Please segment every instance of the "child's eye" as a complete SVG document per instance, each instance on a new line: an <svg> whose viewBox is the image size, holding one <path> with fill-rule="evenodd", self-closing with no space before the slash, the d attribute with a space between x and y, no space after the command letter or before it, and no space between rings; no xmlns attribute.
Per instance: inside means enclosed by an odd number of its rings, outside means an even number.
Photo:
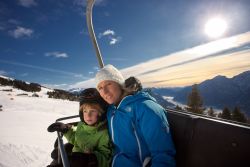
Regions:
<svg viewBox="0 0 250 167"><path fill-rule="evenodd" d="M98 110L93 110L95 109L88 111L91 113L98 112Z"/></svg>

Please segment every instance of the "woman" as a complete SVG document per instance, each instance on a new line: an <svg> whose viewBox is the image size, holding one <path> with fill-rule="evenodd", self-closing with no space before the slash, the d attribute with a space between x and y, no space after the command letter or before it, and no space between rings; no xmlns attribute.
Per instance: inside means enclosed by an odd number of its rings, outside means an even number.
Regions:
<svg viewBox="0 0 250 167"><path fill-rule="evenodd" d="M170 133L165 111L148 93L141 91L130 93L124 89L124 79L121 73L112 65L108 65L97 72L96 77L97 89L104 100L110 104L107 115L109 129L109 133L114 145L114 153L112 162L112 166L118 167L123 166L133 167L144 166L160 167L162 166L169 167L175 166L175 150Z"/></svg>

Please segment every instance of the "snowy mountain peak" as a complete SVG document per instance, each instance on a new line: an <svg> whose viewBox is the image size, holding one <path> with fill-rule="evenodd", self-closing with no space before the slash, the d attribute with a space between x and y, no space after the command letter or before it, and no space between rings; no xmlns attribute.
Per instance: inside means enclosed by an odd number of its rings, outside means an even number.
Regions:
<svg viewBox="0 0 250 167"><path fill-rule="evenodd" d="M10 80L15 80L12 78L8 77L1 75L0 74L0 78L2 78Z"/></svg>

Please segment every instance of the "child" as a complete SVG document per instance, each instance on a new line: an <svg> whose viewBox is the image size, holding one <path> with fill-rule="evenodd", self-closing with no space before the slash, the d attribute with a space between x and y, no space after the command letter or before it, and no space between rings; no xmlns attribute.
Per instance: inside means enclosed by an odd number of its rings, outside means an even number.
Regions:
<svg viewBox="0 0 250 167"><path fill-rule="evenodd" d="M110 163L111 159L111 142L109 138L107 129L106 124L106 111L108 104L103 100L98 92L95 88L90 88L83 91L80 96L80 107L79 114L81 121L77 125L76 129L72 126L68 124L64 124L60 122L53 123L48 127L48 131L51 132L57 131L62 132L64 136L68 141L69 143L73 144L72 154L68 156L69 158L69 162L71 167L81 166L94 167L108 167ZM49 166L53 166L52 164Z"/></svg>

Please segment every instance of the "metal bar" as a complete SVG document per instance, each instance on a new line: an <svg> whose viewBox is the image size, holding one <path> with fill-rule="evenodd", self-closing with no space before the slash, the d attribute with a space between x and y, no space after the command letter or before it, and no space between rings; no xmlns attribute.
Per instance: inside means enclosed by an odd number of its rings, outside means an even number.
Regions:
<svg viewBox="0 0 250 167"><path fill-rule="evenodd" d="M92 22L92 12L93 6L95 2L95 0L87 0L86 17L87 21L87 25L90 37L95 50L98 61L100 68L103 68L104 67L104 63L103 62L101 53L98 45L94 31L93 25Z"/></svg>
<svg viewBox="0 0 250 167"><path fill-rule="evenodd" d="M70 167L69 162L66 151L65 152L64 144L62 139L63 135L59 132L57 132L58 140L58 149L59 147L58 154L58 162L59 164L61 159L62 160L63 166L66 167ZM75 118L79 117L79 115L75 115L73 116L63 117L56 120L56 122L69 119Z"/></svg>
<svg viewBox="0 0 250 167"><path fill-rule="evenodd" d="M244 123L230 120L228 120L216 117L212 117L201 114L193 113L189 112L185 110L177 110L172 108L168 108L168 107L164 109L168 112L170 112L175 113L181 115L187 115L191 117L204 119L216 122L230 125L243 127L244 128L250 129L250 125L248 123Z"/></svg>
<svg viewBox="0 0 250 167"><path fill-rule="evenodd" d="M62 136L60 132L57 132L58 139L58 143L59 151L61 156L62 162L64 167L70 167L67 155L65 150L64 145L62 138L63 134Z"/></svg>
<svg viewBox="0 0 250 167"><path fill-rule="evenodd" d="M56 120L56 122L69 119L75 118L79 117L79 115L75 115L73 116L63 117Z"/></svg>

